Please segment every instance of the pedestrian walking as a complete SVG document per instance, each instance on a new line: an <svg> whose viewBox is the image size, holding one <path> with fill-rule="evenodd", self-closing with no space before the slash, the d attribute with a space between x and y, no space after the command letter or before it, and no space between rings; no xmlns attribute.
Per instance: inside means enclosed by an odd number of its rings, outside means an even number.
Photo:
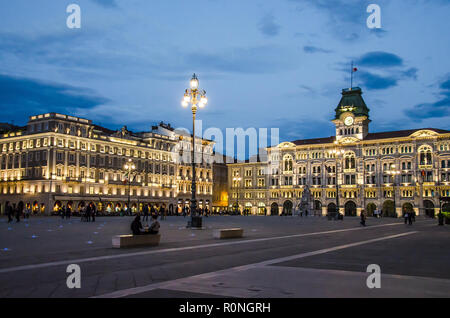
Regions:
<svg viewBox="0 0 450 318"><path fill-rule="evenodd" d="M21 212L18 205L17 208L15 204L13 204L13 209L16 219L17 224L19 221L20 223L20 218Z"/></svg>
<svg viewBox="0 0 450 318"><path fill-rule="evenodd" d="M363 209L361 212L360 218L361 216L361 220L360 224L365 227L366 225L366 217L365 212Z"/></svg>
<svg viewBox="0 0 450 318"><path fill-rule="evenodd" d="M412 213L408 213L408 224L411 225L412 225L413 215Z"/></svg>
<svg viewBox="0 0 450 318"><path fill-rule="evenodd" d="M71 213L71 207L68 205L66 209L65 215L66 219L70 219Z"/></svg>
<svg viewBox="0 0 450 318"><path fill-rule="evenodd" d="M182 209L182 214L185 219L186 216L186 208L184 205Z"/></svg>
<svg viewBox="0 0 450 318"><path fill-rule="evenodd" d="M13 211L12 207L9 202L10 201L6 202L5 211L8 218L8 223L11 223L13 219Z"/></svg>
<svg viewBox="0 0 450 318"><path fill-rule="evenodd" d="M407 211L405 214L404 212L404 224L407 224L409 215L408 215Z"/></svg>

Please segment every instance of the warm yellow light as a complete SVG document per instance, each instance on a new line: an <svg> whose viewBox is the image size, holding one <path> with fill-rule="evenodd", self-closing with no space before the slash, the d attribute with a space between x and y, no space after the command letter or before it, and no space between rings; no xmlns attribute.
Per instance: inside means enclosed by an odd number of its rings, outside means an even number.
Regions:
<svg viewBox="0 0 450 318"><path fill-rule="evenodd" d="M124 166L125 170L128 170L128 165L126 165Z"/></svg>
<svg viewBox="0 0 450 318"><path fill-rule="evenodd" d="M196 74L194 74L190 82L190 85L192 89L197 89L199 85L199 82L197 76L196 78Z"/></svg>
<svg viewBox="0 0 450 318"><path fill-rule="evenodd" d="M183 100L181 104L183 108L184 106L184 108L188 107L189 103Z"/></svg>
<svg viewBox="0 0 450 318"><path fill-rule="evenodd" d="M202 102L205 106L208 102L208 100L206 96L202 96L201 99L201 104Z"/></svg>
<svg viewBox="0 0 450 318"><path fill-rule="evenodd" d="M189 95L185 94L183 100L185 101L183 102L189 103L191 99Z"/></svg>

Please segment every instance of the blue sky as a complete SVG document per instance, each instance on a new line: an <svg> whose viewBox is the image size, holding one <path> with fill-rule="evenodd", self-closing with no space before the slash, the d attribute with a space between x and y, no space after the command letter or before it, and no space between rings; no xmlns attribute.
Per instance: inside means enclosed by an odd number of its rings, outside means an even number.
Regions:
<svg viewBox="0 0 450 318"><path fill-rule="evenodd" d="M49 111L66 113L93 119L96 123L115 129L125 124L132 130L148 130L151 125L162 120L176 127L190 127L191 114L179 104L192 73L198 73L201 85L208 93L209 105L198 113L204 127L280 128L281 141L330 136L335 134L331 120L342 89L350 85L349 71L352 59L358 68L354 85L362 87L366 102L371 111L371 132L390 130L429 127L448 129L450 114L450 53L449 29L450 0L363 1L353 0L195 0L191 1L105 0L16 0L0 2L0 104L2 111L1 122L25 123L28 116ZM366 27L367 5L375 2L382 8L382 30L374 31ZM68 29L66 25L66 7L72 3L80 5L82 12L82 29Z"/></svg>

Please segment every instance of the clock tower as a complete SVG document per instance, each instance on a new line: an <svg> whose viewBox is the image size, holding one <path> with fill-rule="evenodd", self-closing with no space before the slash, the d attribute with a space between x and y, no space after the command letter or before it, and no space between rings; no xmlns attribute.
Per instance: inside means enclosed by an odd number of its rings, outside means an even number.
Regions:
<svg viewBox="0 0 450 318"><path fill-rule="evenodd" d="M362 97L362 90L358 86L351 89L342 89L342 97L335 111L335 118L332 122L336 125L336 140L343 143L356 142L364 139L369 134L369 123L371 122L369 118L369 110Z"/></svg>

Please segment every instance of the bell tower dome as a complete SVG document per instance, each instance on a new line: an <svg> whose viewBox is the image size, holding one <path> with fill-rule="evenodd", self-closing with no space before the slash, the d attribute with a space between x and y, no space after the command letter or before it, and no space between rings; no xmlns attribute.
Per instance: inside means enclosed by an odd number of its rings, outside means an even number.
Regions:
<svg viewBox="0 0 450 318"><path fill-rule="evenodd" d="M363 140L369 134L369 123L371 122L369 118L369 110L362 97L362 90L358 87L354 87L354 88L342 90L342 97L335 111L335 118L332 122L336 125L336 141L354 141Z"/></svg>

